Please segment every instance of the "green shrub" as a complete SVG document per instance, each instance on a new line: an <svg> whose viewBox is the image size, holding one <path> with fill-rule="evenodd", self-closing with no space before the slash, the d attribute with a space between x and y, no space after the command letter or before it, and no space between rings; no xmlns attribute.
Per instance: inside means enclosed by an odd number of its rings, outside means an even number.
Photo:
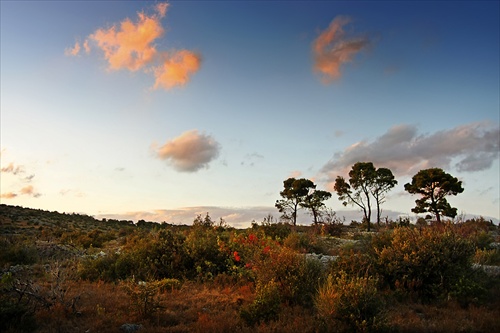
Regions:
<svg viewBox="0 0 500 333"><path fill-rule="evenodd" d="M297 253L287 248L282 248L272 252L269 256L261 259L256 265L256 279L258 283L266 284L272 281L279 285L279 289L282 300L292 304L299 304L306 305L311 304L323 273L321 263L313 259L308 259L303 255Z"/></svg>
<svg viewBox="0 0 500 333"><path fill-rule="evenodd" d="M426 300L447 296L457 281L471 272L472 257L474 253L474 246L471 241L457 234L451 226L447 227L429 227L418 230L404 227L395 229L388 240L386 235L381 235L385 240L381 242L373 241L377 265L377 270L391 287L401 292Z"/></svg>
<svg viewBox="0 0 500 333"><path fill-rule="evenodd" d="M354 249L349 248L345 249L341 249L339 252L338 258L330 264L330 274L335 275L342 273L344 273L352 277L361 277L370 275L371 276L377 275L374 258L368 253L360 249Z"/></svg>
<svg viewBox="0 0 500 333"><path fill-rule="evenodd" d="M331 329L335 326L335 322L339 322L346 326L348 330L356 332L366 332L382 330L386 327L383 313L385 305L382 297L377 290L377 279L370 277L350 277L344 272L340 272L336 277L329 275L325 282L320 286L319 291L315 299L315 306L318 314Z"/></svg>
<svg viewBox="0 0 500 333"><path fill-rule="evenodd" d="M252 326L261 322L266 322L277 319L280 311L281 304L280 289L280 285L273 280L271 280L266 283L258 282L256 288L256 296L253 302L247 306L243 307L240 311L240 318L248 325Z"/></svg>
<svg viewBox="0 0 500 333"><path fill-rule="evenodd" d="M498 249L489 249L491 250L485 249L477 248L475 253L474 256L474 263L476 263L482 265L500 265L500 250Z"/></svg>
<svg viewBox="0 0 500 333"><path fill-rule="evenodd" d="M35 245L28 243L24 241L16 241L12 239L4 238L0 240L0 248L3 248L0 252L0 267L8 265L14 266L15 265L30 265L36 263L39 259L38 251Z"/></svg>
<svg viewBox="0 0 500 333"><path fill-rule="evenodd" d="M140 317L145 318L151 317L155 313L162 308L160 297L159 297L161 293L167 290L171 290L180 286L180 282L175 279L165 279L157 281L138 281L132 280L125 283L124 288L131 299L131 308L136 311Z"/></svg>
<svg viewBox="0 0 500 333"><path fill-rule="evenodd" d="M12 274L9 272L1 275L0 284L0 331L2 332L12 330L12 332L33 332L37 327L34 315L34 308L28 298L20 296L18 293L13 292L14 288L15 280Z"/></svg>
<svg viewBox="0 0 500 333"><path fill-rule="evenodd" d="M202 227L197 227L192 228L187 236L184 244L186 253L189 257L191 264L194 269L190 275L190 277L196 276L202 280L209 280L217 275L226 271L227 269L227 259L230 254L220 251L219 242L219 233L214 228Z"/></svg>
<svg viewBox="0 0 500 333"><path fill-rule="evenodd" d="M301 253L326 253L325 246L321 242L320 238L310 233L298 232L291 232L286 238L283 243L283 245Z"/></svg>

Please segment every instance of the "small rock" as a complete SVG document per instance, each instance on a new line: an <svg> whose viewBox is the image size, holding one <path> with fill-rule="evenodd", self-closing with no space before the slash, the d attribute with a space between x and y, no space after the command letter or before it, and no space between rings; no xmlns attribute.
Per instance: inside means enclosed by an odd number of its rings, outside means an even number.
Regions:
<svg viewBox="0 0 500 333"><path fill-rule="evenodd" d="M128 333L132 333L137 331L143 328L143 326L139 324L135 324L125 323L127 324L123 324L120 328L122 331Z"/></svg>

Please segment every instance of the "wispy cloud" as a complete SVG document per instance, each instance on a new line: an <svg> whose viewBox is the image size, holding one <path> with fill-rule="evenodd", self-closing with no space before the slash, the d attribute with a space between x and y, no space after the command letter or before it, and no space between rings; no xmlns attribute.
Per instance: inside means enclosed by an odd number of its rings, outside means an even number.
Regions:
<svg viewBox="0 0 500 333"><path fill-rule="evenodd" d="M415 126L405 124L392 127L384 134L371 142L365 141L357 142L341 152L336 153L332 159L322 167L322 171L331 183L339 175L346 175L354 163L361 161L371 161L378 167L388 167L397 175L404 175L411 176L422 169L433 167L447 168L454 167L460 172L473 172L480 171L490 168L494 160L498 159L500 143L500 130L498 125L482 122L468 124L451 129L439 131L432 134L419 134Z"/></svg>
<svg viewBox="0 0 500 333"><path fill-rule="evenodd" d="M34 174L26 175L25 165L17 165L12 162L5 167L1 168L1 172L7 174L11 174L10 178L11 177L15 177L17 183L31 183L35 176ZM32 196L36 198L42 195L34 191L34 187L32 185L28 185L23 187L18 191L13 191L1 194L1 197L5 199L12 199L20 195L27 195Z"/></svg>
<svg viewBox="0 0 500 333"><path fill-rule="evenodd" d="M264 156L258 153L255 152L251 154L246 154L243 161L240 163L242 166L247 165L252 167L255 165L256 161L264 159Z"/></svg>
<svg viewBox="0 0 500 333"><path fill-rule="evenodd" d="M83 49L88 54L91 49L91 44L103 53L109 70L124 70L135 71L142 70L146 73L152 73L155 79L154 89L162 88L167 89L186 84L192 75L199 70L201 62L201 56L194 52L187 50L173 51L163 51L157 50L156 41L164 35L165 31L160 21L165 17L169 3L158 3L154 8L154 13L148 15L144 12L139 12L136 21L125 19L118 24L114 24L107 28L100 28L86 38L82 45L78 42L72 47L66 49L65 54L69 56L77 56Z"/></svg>
<svg viewBox="0 0 500 333"><path fill-rule="evenodd" d="M34 189L35 188L31 185L28 185L28 186L21 188L20 193L21 195L25 195L32 196L36 198L41 196L41 194L36 192Z"/></svg>
<svg viewBox="0 0 500 333"><path fill-rule="evenodd" d="M24 166L21 165L15 166L14 163L10 163L7 167L2 168L1 171L7 173L11 173L15 175L21 174L25 172L25 170Z"/></svg>
<svg viewBox="0 0 500 333"><path fill-rule="evenodd" d="M203 168L208 168L209 163L219 156L220 146L214 138L209 135L202 134L195 130L190 130L173 139L168 141L163 145L158 148L153 147L158 158L169 161L176 170L183 172L195 172Z"/></svg>
<svg viewBox="0 0 500 333"><path fill-rule="evenodd" d="M65 55L68 56L77 56L79 53L81 48L80 43L80 42L76 41L73 47L67 48L65 50Z"/></svg>
<svg viewBox="0 0 500 333"><path fill-rule="evenodd" d="M59 191L59 194L62 196L71 196L81 198L81 197L85 197L85 194L79 190L73 189L63 189Z"/></svg>
<svg viewBox="0 0 500 333"><path fill-rule="evenodd" d="M18 196L17 195L17 194L13 192L7 192L9 193L4 193L0 195L1 198L8 199L12 199Z"/></svg>
<svg viewBox="0 0 500 333"><path fill-rule="evenodd" d="M363 37L346 37L343 27L352 21L349 17L341 16L337 16L330 24L328 28L322 32L314 41L312 47L314 61L313 70L320 74L322 82L326 84L338 79L341 77L341 65L352 61L355 55L368 46L369 42L367 38Z"/></svg>

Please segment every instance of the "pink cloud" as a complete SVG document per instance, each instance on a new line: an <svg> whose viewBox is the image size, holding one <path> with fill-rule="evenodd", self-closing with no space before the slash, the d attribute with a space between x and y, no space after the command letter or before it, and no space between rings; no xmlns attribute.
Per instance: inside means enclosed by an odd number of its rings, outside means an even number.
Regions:
<svg viewBox="0 0 500 333"><path fill-rule="evenodd" d="M21 188L20 193L20 194L25 195L29 195L35 197L35 198L41 196L41 194L35 192L33 187L32 185L28 185L28 186Z"/></svg>
<svg viewBox="0 0 500 333"><path fill-rule="evenodd" d="M158 38L162 36L164 32L163 28L160 23L160 17L154 15L150 17L143 13L138 13L138 21L134 23L129 18L122 21L118 27L115 25L107 29L99 29L89 36L104 53L105 58L108 62L109 68L113 70L126 69L133 71L140 69L153 61L157 51L153 43Z"/></svg>
<svg viewBox="0 0 500 333"><path fill-rule="evenodd" d="M115 24L108 28L100 28L86 38L83 44L76 42L74 46L65 50L66 55L78 55L82 49L89 55L91 49L91 45L102 51L109 70L124 70L135 71L142 70L146 73L154 75L155 81L153 89L163 88L168 89L178 86L182 86L189 82L191 76L199 70L201 62L201 55L188 50L174 51L161 51L157 49L156 43L159 38L163 37L164 31L161 21L165 16L169 7L169 3L159 3L154 6L154 13L149 15L140 11L136 20L125 19L118 24Z"/></svg>
<svg viewBox="0 0 500 333"><path fill-rule="evenodd" d="M154 86L155 89L162 87L166 89L169 89L175 86L184 86L189 80L191 75L199 70L201 62L201 57L197 54L187 50L183 50L172 53L174 54L165 54L166 58L161 66L154 68L154 75L156 79Z"/></svg>
<svg viewBox="0 0 500 333"><path fill-rule="evenodd" d="M330 23L329 27L320 34L313 43L312 48L314 59L314 71L321 75L323 83L329 83L340 78L341 74L340 68L344 64L352 61L355 55L365 48L368 44L368 39L359 37L357 38L346 38L343 27L351 21L349 17L338 16Z"/></svg>
<svg viewBox="0 0 500 333"><path fill-rule="evenodd" d="M166 142L163 146L159 147L155 153L157 157L163 160L168 160L176 170L183 172L195 172L203 168L208 168L208 164L217 157L218 157L220 148L219 144L209 135L200 134L197 130L193 130L185 132L176 138Z"/></svg>
<svg viewBox="0 0 500 333"><path fill-rule="evenodd" d="M17 194L12 192L8 192L8 193L1 194L1 196L0 197L6 199L12 199L18 196L17 195Z"/></svg>

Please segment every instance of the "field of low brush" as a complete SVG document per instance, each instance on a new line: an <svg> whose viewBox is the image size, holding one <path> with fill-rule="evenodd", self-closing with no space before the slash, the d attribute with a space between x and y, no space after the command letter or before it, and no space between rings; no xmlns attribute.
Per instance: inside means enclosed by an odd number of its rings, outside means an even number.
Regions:
<svg viewBox="0 0 500 333"><path fill-rule="evenodd" d="M499 228L488 221L476 219L457 224L449 222L425 226L388 223L367 233L357 225L292 226L288 224L264 222L242 230L214 223L208 215L187 227L141 221L98 220L86 215L57 213L0 204L0 332L257 332L377 332L492 332L500 330L500 274Z"/></svg>

